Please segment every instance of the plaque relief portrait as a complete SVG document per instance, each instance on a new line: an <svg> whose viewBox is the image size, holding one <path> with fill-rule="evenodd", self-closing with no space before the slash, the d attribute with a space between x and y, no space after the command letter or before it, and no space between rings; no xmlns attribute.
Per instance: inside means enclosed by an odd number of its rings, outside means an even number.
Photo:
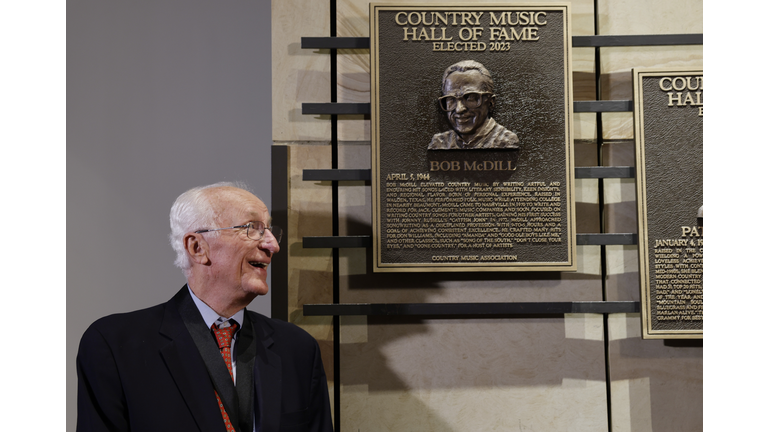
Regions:
<svg viewBox="0 0 768 432"><path fill-rule="evenodd" d="M519 140L517 135L496 122L492 117L496 97L491 73L479 62L472 60L464 60L449 66L445 71L442 78L442 96L438 99L440 107L444 112L452 129L433 136L428 148L430 150L476 149L519 149Z"/></svg>

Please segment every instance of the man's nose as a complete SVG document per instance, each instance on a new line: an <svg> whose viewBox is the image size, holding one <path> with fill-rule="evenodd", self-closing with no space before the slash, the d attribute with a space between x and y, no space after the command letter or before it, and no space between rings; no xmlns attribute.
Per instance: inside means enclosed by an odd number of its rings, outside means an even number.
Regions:
<svg viewBox="0 0 768 432"><path fill-rule="evenodd" d="M454 111L457 113L461 113L467 111L468 108L466 106L463 98L456 98L456 106Z"/></svg>
<svg viewBox="0 0 768 432"><path fill-rule="evenodd" d="M280 249L279 244L276 238L270 230L265 230L259 246L261 249L269 251L273 254L278 253Z"/></svg>

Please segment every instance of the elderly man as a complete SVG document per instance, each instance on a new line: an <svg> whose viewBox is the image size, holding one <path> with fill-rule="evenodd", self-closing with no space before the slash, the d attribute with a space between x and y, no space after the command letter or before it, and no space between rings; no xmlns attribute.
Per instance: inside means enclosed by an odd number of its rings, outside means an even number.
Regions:
<svg viewBox="0 0 768 432"><path fill-rule="evenodd" d="M176 265L182 268L188 282L169 302L143 310L109 316L96 321L83 335L77 358L78 382L78 431L190 431L211 432L332 431L326 379L317 342L303 330L291 324L271 319L244 309L255 297L267 293L267 268L274 254L278 252L281 230L272 225L266 205L248 191L228 182L189 190L178 197L171 210L171 243L177 254Z"/></svg>
<svg viewBox="0 0 768 432"><path fill-rule="evenodd" d="M465 60L450 66L444 72L442 82L442 92L443 96L439 98L440 106L447 116L453 130L434 135L429 145L428 150L467 149L517 149L519 140L516 134L497 124L491 116L496 96L493 91L493 81L489 72L481 63L471 60Z"/></svg>

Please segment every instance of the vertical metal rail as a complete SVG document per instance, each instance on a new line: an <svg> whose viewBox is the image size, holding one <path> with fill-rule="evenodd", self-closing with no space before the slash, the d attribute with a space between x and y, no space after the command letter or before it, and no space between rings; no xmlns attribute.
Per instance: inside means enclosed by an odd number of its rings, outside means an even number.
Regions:
<svg viewBox="0 0 768 432"><path fill-rule="evenodd" d="M336 315L332 317L333 333L334 371L334 427L336 432L340 432L341 417L340 396L340 377L341 373L340 360L340 317ZM338 169L338 115L333 114L331 118L331 149L332 169ZM332 181L332 236L339 236L339 216L338 181ZM333 291L333 304L340 303L339 288L339 248L332 248ZM330 69L331 103L337 103L337 49L330 49ZM336 0L330 0L330 37L337 37L337 19Z"/></svg>
<svg viewBox="0 0 768 432"><path fill-rule="evenodd" d="M288 230L288 180L289 176L288 169L288 146L271 146L271 182L272 188L271 207L273 223ZM288 252L274 255L270 265L271 277L271 317L288 322L288 268L289 256ZM287 243L288 234L286 230L285 238Z"/></svg>
<svg viewBox="0 0 768 432"><path fill-rule="evenodd" d="M609 319L610 314L603 314L604 361L605 365L606 397L607 427L608 432L612 432L612 406L610 360ZM601 74L601 47L597 46L594 53L595 75L595 100L602 101ZM604 178L598 178L598 208L600 232L605 234L605 219ZM603 135L602 112L596 112L596 118L597 152L598 166L603 166ZM607 275L607 257L606 245L600 245L602 301L607 301L606 279ZM599 18L599 0L594 0L594 35L600 35Z"/></svg>

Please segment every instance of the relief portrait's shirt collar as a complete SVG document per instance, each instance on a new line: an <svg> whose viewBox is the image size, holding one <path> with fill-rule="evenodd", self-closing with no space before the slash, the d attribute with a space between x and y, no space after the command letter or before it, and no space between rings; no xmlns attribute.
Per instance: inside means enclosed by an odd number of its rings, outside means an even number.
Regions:
<svg viewBox="0 0 768 432"><path fill-rule="evenodd" d="M492 118L488 118L476 134L472 136L470 140L465 142L457 132L455 135L456 143L459 148L471 148L473 142L481 141L490 134L496 125L496 121Z"/></svg>

